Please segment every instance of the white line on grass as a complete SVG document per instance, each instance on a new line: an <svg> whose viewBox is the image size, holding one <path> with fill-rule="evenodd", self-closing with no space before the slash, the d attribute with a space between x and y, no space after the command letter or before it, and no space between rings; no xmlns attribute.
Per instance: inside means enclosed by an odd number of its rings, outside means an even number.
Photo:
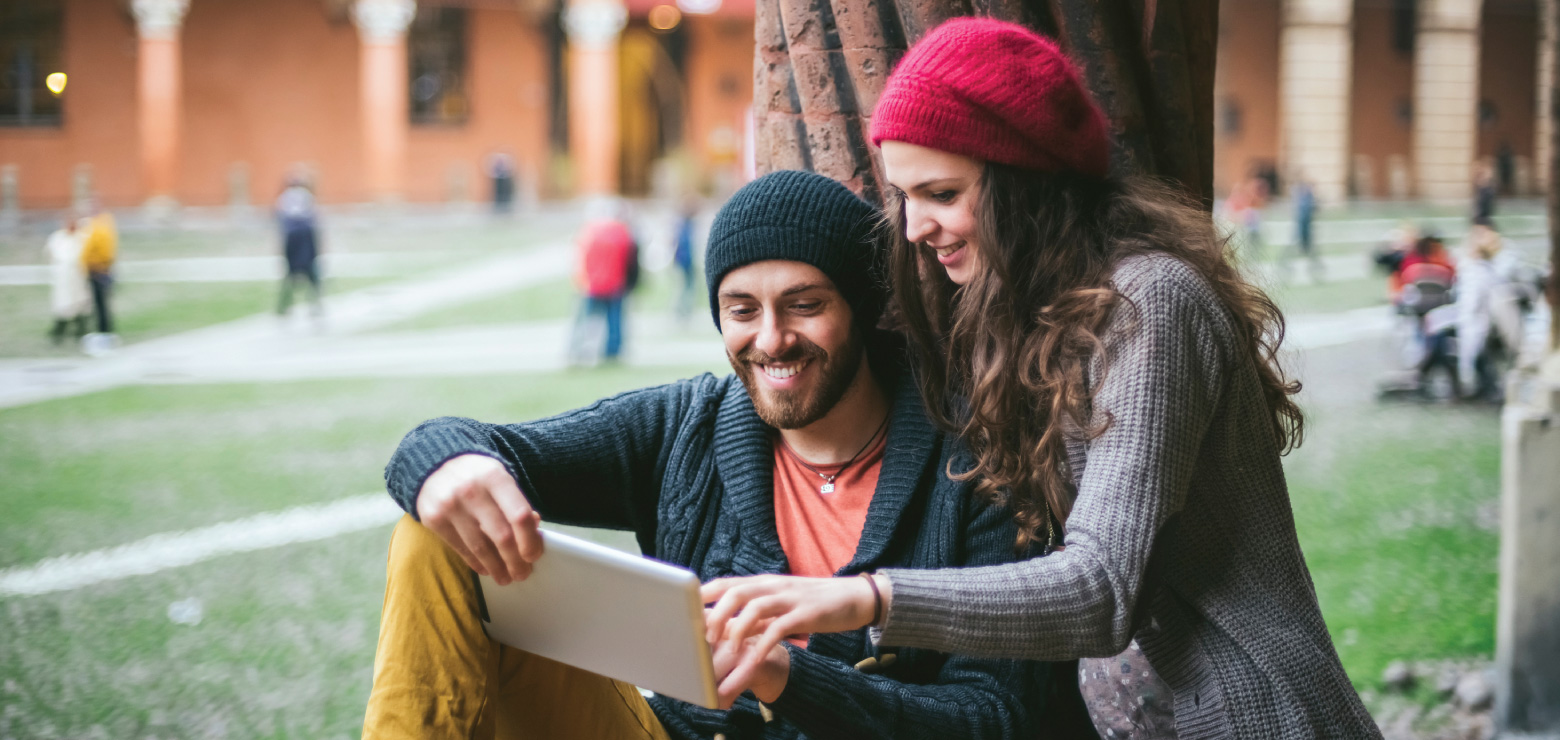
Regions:
<svg viewBox="0 0 1560 740"><path fill-rule="evenodd" d="M31 566L0 570L0 596L35 595L78 588L96 583L184 566L223 555L329 538L394 522L403 512L382 492L348 498L325 504L296 507L278 512L255 515L198 529L158 534L118 547L45 559Z"/></svg>

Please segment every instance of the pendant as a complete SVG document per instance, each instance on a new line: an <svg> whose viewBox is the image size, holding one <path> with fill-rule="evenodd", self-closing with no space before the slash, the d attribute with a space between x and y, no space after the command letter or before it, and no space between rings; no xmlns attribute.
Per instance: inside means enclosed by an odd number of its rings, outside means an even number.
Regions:
<svg viewBox="0 0 1560 740"><path fill-rule="evenodd" d="M831 481L821 485L820 490L820 494L829 494L835 491L835 484Z"/></svg>

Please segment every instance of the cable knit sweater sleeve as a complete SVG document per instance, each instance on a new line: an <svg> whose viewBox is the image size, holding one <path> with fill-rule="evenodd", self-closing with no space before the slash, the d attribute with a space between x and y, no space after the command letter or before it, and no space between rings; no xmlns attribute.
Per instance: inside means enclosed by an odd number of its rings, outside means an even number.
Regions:
<svg viewBox="0 0 1560 740"><path fill-rule="evenodd" d="M547 521L586 526L636 530L642 541L653 541L660 478L657 474L686 408L700 396L709 396L718 380L708 375L676 383L627 392L557 416L519 424L488 424L465 418L443 417L423 423L405 437L384 471L388 492L404 510L416 516L416 499L425 480L443 463L462 454L482 454L498 459L511 471L525 495Z"/></svg>
<svg viewBox="0 0 1560 740"><path fill-rule="evenodd" d="M1014 564L955 570L884 570L893 583L893 600L879 644L922 647L955 653L1054 660L1117 655L1132 640L1134 616L1154 540L1162 525L1182 508L1205 433L1215 412L1227 371L1227 352L1222 342L1230 328L1209 287L1184 264L1162 256L1128 260L1115 273L1115 286L1128 300L1117 310L1105 334L1105 358L1091 370L1098 383L1094 412L1112 420L1107 432L1089 444L1088 459L1062 553Z"/></svg>

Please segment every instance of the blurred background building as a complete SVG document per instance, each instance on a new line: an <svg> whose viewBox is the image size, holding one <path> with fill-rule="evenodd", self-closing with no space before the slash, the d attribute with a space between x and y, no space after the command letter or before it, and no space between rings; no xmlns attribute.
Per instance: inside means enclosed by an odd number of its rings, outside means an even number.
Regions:
<svg viewBox="0 0 1560 740"><path fill-rule="evenodd" d="M62 208L96 193L110 207L268 203L291 171L311 171L322 203L482 201L508 169L520 199L602 193L678 195L677 191L728 192L744 178L754 51L751 0L15 0L0 3L0 198L15 208ZM1280 195L1293 176L1310 178L1324 203L1350 198L1464 201L1470 196L1476 162L1489 166L1505 195L1535 195L1545 186L1544 63L1540 0L1226 0L1222 3L1216 108L1216 191L1223 196L1239 181L1259 175Z"/></svg>
<svg viewBox="0 0 1560 740"><path fill-rule="evenodd" d="M731 189L741 168L746 113L751 97L753 0L583 0L569 4L530 0L4 0L0 13L0 184L15 208L63 208L97 194L108 206L269 204L291 172L307 170L325 203L479 201L492 197L493 175L511 168L520 198L615 192L643 196L658 188Z"/></svg>
<svg viewBox="0 0 1560 740"><path fill-rule="evenodd" d="M1318 196L1333 203L1347 197L1467 201L1472 191L1475 162L1491 167L1506 195L1537 195L1545 186L1548 132L1544 120L1548 85L1541 10L1551 11L1552 1L1542 0L1226 0L1222 1L1216 89L1215 190L1223 194L1242 178L1267 172L1279 182L1301 173L1315 182Z"/></svg>

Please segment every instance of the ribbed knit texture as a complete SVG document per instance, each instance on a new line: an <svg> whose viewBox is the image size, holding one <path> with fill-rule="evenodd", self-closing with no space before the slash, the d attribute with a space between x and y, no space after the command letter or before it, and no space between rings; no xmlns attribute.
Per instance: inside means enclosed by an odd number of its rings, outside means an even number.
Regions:
<svg viewBox="0 0 1560 740"><path fill-rule="evenodd" d="M521 424L496 425L445 417L422 424L404 439L386 469L386 483L393 498L415 516L415 498L425 478L444 461L464 451L492 456L508 465L544 521L633 530L647 555L691 568L705 581L724 576L787 572L787 563L773 522L773 430L762 423L739 380L706 375L672 384L630 392L554 417ZM720 733L729 738L1026 738L1043 736L1043 709L1052 672L1048 663L948 655L916 648L896 650L897 660L884 673L869 675L852 666L877 652L864 631L814 635L806 651L795 651L786 690L772 706L777 720L766 725L754 700L742 698L731 712L712 711L656 695L650 702L673 738L708 738ZM1008 513L976 502L966 488L939 475L951 448L926 417L912 382L897 384L881 474L855 557L840 573L851 574L887 567L933 568L1010 562L1015 529ZM1070 671L1058 671L1056 680L1074 681Z"/></svg>
<svg viewBox="0 0 1560 740"><path fill-rule="evenodd" d="M1078 70L1053 42L1017 24L982 18L954 18L931 30L907 52L887 81L872 118L871 137L875 145L890 139L966 156L1047 172L1068 171L1102 178L1108 173L1109 141L1108 122L1081 81Z"/></svg>
<svg viewBox="0 0 1560 740"><path fill-rule="evenodd" d="M1105 336L1107 358L1096 358L1090 373L1098 389L1093 413L1114 418L1108 431L1085 446L1073 471L1079 491L1062 552L1016 565L959 570L887 570L894 592L879 644L916 646L966 654L1019 656L1049 660L1117 655L1134 636L1175 697L1176 729L1181 740L1208 738L1379 738L1379 732L1351 686L1330 641L1299 546L1277 446L1256 368L1236 343L1232 322L1205 281L1175 258L1159 255L1126 260L1114 275L1114 284L1138 310L1119 310Z"/></svg>
<svg viewBox="0 0 1560 740"><path fill-rule="evenodd" d="M873 236L878 213L837 181L814 173L799 171L778 171L761 176L738 190L717 214L712 224L705 255L705 269L712 316L719 329L718 287L728 271L761 260L792 260L810 264L828 276L853 310L853 318L860 327L873 328L882 312L886 296Z"/></svg>

